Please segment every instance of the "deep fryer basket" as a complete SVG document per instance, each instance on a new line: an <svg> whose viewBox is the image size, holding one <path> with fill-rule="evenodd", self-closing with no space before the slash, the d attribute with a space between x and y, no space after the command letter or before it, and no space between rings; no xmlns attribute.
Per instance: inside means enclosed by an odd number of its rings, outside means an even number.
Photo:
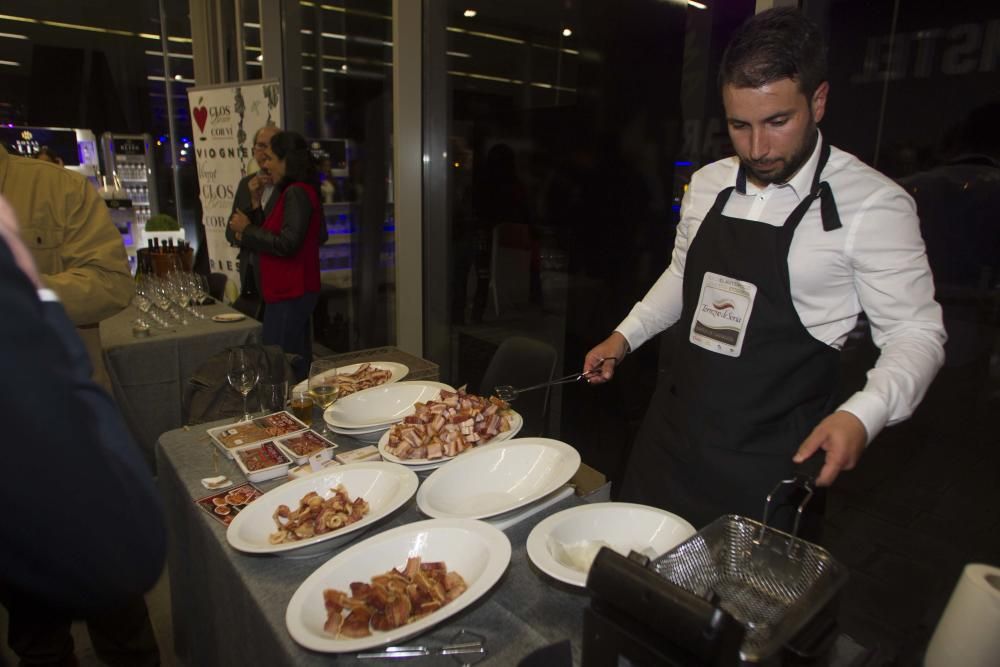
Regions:
<svg viewBox="0 0 1000 667"><path fill-rule="evenodd" d="M737 515L727 515L719 518L649 565L657 574L698 596L707 599L717 596L722 607L745 626L746 632L741 649L741 659L748 662L759 662L773 655L813 618L831 602L846 580L847 570L823 548L757 521ZM808 494L799 509L799 514L812 493L813 479L812 475L782 482L802 486ZM771 493L765 508L765 522L775 493Z"/></svg>

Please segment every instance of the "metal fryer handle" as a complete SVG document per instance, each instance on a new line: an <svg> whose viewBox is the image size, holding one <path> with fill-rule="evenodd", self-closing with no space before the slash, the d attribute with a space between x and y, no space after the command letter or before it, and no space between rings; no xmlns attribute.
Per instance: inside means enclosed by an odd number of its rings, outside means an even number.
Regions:
<svg viewBox="0 0 1000 667"><path fill-rule="evenodd" d="M787 485L792 485L805 490L805 495L797 507L792 532L793 537L797 537L800 523L804 509L815 493L816 479L825 462L826 454L824 450L818 450L812 456L801 463L795 464L792 477L778 482L766 498L761 528L758 535L753 541L756 546L760 544L768 527L768 519L770 514L772 503L782 486ZM788 546L788 550L790 557L795 541L791 540Z"/></svg>

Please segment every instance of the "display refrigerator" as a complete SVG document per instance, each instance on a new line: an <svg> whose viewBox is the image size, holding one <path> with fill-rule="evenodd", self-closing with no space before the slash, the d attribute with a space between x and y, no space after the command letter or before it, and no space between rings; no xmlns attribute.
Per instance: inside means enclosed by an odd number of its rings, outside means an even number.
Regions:
<svg viewBox="0 0 1000 667"><path fill-rule="evenodd" d="M155 168L151 134L128 135L122 134L104 133L101 138L101 144L105 167L109 177L116 177L127 198L131 200L135 214L135 222L141 227L150 217L158 213Z"/></svg>
<svg viewBox="0 0 1000 667"><path fill-rule="evenodd" d="M107 132L101 135L102 156L109 181L113 182L117 200L127 205L118 207L115 221L122 233L131 267L135 270L137 249L143 243L145 222L158 213L158 201L152 138L150 134L119 134Z"/></svg>

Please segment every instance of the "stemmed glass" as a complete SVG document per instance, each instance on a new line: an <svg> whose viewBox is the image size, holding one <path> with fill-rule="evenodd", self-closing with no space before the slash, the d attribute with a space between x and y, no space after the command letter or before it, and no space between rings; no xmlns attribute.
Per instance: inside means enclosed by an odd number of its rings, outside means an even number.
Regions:
<svg viewBox="0 0 1000 667"><path fill-rule="evenodd" d="M242 395L244 414L242 421L252 420L248 408L247 397L259 380L259 371L255 362L246 349L242 348L232 348L229 353L227 377L230 385Z"/></svg>
<svg viewBox="0 0 1000 667"><path fill-rule="evenodd" d="M339 393L339 389L336 383L337 364L330 360L315 360L310 367L308 385L309 392L316 404L321 407L323 412L337 400ZM326 436L332 435L324 416L320 433Z"/></svg>

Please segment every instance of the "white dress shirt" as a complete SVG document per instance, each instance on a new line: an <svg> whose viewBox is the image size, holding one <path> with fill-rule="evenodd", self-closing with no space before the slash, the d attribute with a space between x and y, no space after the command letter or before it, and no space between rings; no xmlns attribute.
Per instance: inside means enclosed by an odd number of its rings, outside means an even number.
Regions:
<svg viewBox="0 0 1000 667"><path fill-rule="evenodd" d="M865 426L869 443L884 426L902 421L912 414L944 360L943 344L946 338L940 306L934 299L934 288L914 202L900 186L848 153L834 147L822 176L834 193L842 228L828 232L823 230L818 201L811 206L795 232L788 256L791 297L800 319L812 337L840 350L863 309L870 321L873 339L881 353L864 386L838 408L855 414ZM682 283L687 250L720 191L736 184L739 162L735 156L713 163L695 172L684 197L670 266L617 328L634 349L681 318ZM758 188L748 181L745 193L733 190L723 211L723 215L780 226L809 192L822 144L822 135L809 159L787 183Z"/></svg>

